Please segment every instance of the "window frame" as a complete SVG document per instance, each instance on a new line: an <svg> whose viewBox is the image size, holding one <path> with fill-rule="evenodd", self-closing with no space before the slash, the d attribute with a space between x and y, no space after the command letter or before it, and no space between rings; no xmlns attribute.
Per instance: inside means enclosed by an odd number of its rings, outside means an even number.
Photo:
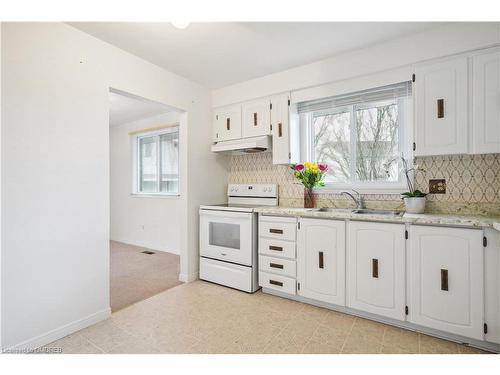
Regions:
<svg viewBox="0 0 500 375"><path fill-rule="evenodd" d="M308 160L315 161L314 148L314 129L312 125L312 117L314 113L333 114L342 113L348 111L351 115L350 138L350 150L356 150L356 127L352 126L356 109L369 108L373 106L392 102L392 100L381 100L357 104L335 107L326 110L314 112L309 112L300 114L300 123L306 125L300 127L301 151L304 160ZM355 180L349 183L328 183L323 187L313 189L318 193L326 193L337 194L343 191L354 189L361 193L370 194L400 194L408 190L406 179L400 171L398 182L386 182L382 181L366 182ZM398 110L398 123L401 124L398 130L399 144L399 155L402 151L406 159L413 160L412 140L413 118L413 103L412 96L406 96L397 98ZM350 167L351 176L356 176L355 168L357 154L352 152L352 159ZM415 176L411 175L409 177L413 180ZM398 168L402 167L398 162Z"/></svg>
<svg viewBox="0 0 500 375"><path fill-rule="evenodd" d="M164 128L151 131L147 131L134 134L131 141L132 147L133 164L132 183L132 191L131 195L135 197L177 198L180 197L181 187L181 182L180 157L181 153L180 136L180 128L179 123L177 123ZM161 140L161 135L170 134L172 133L178 133L178 137L179 141L178 146L178 173L177 192L160 192L161 178ZM156 192L144 192L140 191L141 182L140 180L141 176L140 167L141 169L140 154L140 142L142 138L156 137L156 150L157 164L156 169L158 177L156 182L157 190Z"/></svg>

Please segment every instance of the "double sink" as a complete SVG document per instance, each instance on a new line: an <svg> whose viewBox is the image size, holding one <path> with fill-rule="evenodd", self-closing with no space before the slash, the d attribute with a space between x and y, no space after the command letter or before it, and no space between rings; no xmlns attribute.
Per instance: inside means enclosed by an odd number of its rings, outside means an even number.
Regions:
<svg viewBox="0 0 500 375"><path fill-rule="evenodd" d="M311 211L324 212L330 212L347 213L363 215L378 215L393 216L400 217L405 213L402 211L391 210L371 209L365 209L367 208L359 209L349 209L335 208L331 208L323 207L325 208L311 209Z"/></svg>

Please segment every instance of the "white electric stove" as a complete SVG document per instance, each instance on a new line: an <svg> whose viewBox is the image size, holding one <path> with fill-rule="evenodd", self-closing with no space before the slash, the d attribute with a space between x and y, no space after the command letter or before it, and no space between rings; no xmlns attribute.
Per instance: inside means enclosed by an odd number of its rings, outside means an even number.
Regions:
<svg viewBox="0 0 500 375"><path fill-rule="evenodd" d="M258 222L254 208L262 206L278 206L278 186L273 184L229 184L227 193L228 199L226 204L208 205L200 205L200 279L231 287L252 293L259 289L258 284L257 248L258 236L257 226Z"/></svg>

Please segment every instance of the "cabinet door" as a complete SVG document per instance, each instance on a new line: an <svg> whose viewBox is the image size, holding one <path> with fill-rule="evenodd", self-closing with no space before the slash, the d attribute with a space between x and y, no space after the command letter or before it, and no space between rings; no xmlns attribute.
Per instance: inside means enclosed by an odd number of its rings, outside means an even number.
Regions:
<svg viewBox="0 0 500 375"><path fill-rule="evenodd" d="M290 153L290 143L289 120L289 93L278 95L271 97L271 120L272 130L273 164L289 164L291 156Z"/></svg>
<svg viewBox="0 0 500 375"><path fill-rule="evenodd" d="M496 48L487 52L472 56L472 153L478 154L487 153L500 153L500 49Z"/></svg>
<svg viewBox="0 0 500 375"><path fill-rule="evenodd" d="M485 312L484 314L486 323L488 328L484 340L500 344L500 232L492 228L489 228L485 230L485 235L487 239L487 245L485 248L485 273L484 277L485 283L484 287L485 289Z"/></svg>
<svg viewBox="0 0 500 375"><path fill-rule="evenodd" d="M409 261L409 320L416 324L480 340L483 340L483 263L482 230L421 226L410 226L408 257Z"/></svg>
<svg viewBox="0 0 500 375"><path fill-rule="evenodd" d="M264 98L244 103L242 104L243 121L243 129L242 133L244 138L266 135L271 135L270 116L270 98Z"/></svg>
<svg viewBox="0 0 500 375"><path fill-rule="evenodd" d="M357 222L350 221L348 225L347 265L348 285L348 306L360 310L401 320L405 320L405 224L399 224Z"/></svg>
<svg viewBox="0 0 500 375"><path fill-rule="evenodd" d="M345 225L343 221L313 219L301 219L298 234L297 268L298 276L297 281L301 284L297 294L305 297L338 305L345 305Z"/></svg>
<svg viewBox="0 0 500 375"><path fill-rule="evenodd" d="M241 138L242 134L241 111L241 105L232 105L229 106L218 108L214 110L214 141L216 142Z"/></svg>
<svg viewBox="0 0 500 375"><path fill-rule="evenodd" d="M416 146L415 155L434 155L467 153L468 149L468 61L467 57L454 58L456 59L437 62L419 66L415 69L416 81L414 86L415 104L415 140Z"/></svg>

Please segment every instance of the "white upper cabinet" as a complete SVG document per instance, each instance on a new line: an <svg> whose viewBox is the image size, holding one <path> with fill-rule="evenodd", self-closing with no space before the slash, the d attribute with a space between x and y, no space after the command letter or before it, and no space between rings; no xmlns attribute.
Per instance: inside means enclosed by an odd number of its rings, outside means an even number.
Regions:
<svg viewBox="0 0 500 375"><path fill-rule="evenodd" d="M241 104L237 104L214 109L213 118L213 141L216 142L242 138Z"/></svg>
<svg viewBox="0 0 500 375"><path fill-rule="evenodd" d="M312 219L300 219L300 228L297 233L297 270L298 294L304 297L343 306L345 305L345 225L343 221Z"/></svg>
<svg viewBox="0 0 500 375"><path fill-rule="evenodd" d="M347 268L348 290L347 306L356 309L400 320L405 320L405 224L397 224L350 221L348 225L347 250Z"/></svg>
<svg viewBox="0 0 500 375"><path fill-rule="evenodd" d="M266 97L261 99L246 102L242 104L242 136L243 138L267 135L271 135L271 121L270 98Z"/></svg>
<svg viewBox="0 0 500 375"><path fill-rule="evenodd" d="M483 264L483 231L476 229L464 229L413 225L410 227L408 256L409 260L409 275L408 279L409 287L409 319L412 323L480 340L483 340L483 313L484 309Z"/></svg>
<svg viewBox="0 0 500 375"><path fill-rule="evenodd" d="M428 63L417 66L415 70L416 80L414 85L415 107L415 156L425 155L464 154L468 152L468 57L464 56L457 58Z"/></svg>
<svg viewBox="0 0 500 375"><path fill-rule="evenodd" d="M500 48L490 49L491 50L482 51L472 57L472 132L471 151L476 154L487 153L500 153Z"/></svg>
<svg viewBox="0 0 500 375"><path fill-rule="evenodd" d="M271 97L271 117L273 156L273 164L290 164L299 162L299 129L298 118L294 117L290 110L290 96L288 92Z"/></svg>

